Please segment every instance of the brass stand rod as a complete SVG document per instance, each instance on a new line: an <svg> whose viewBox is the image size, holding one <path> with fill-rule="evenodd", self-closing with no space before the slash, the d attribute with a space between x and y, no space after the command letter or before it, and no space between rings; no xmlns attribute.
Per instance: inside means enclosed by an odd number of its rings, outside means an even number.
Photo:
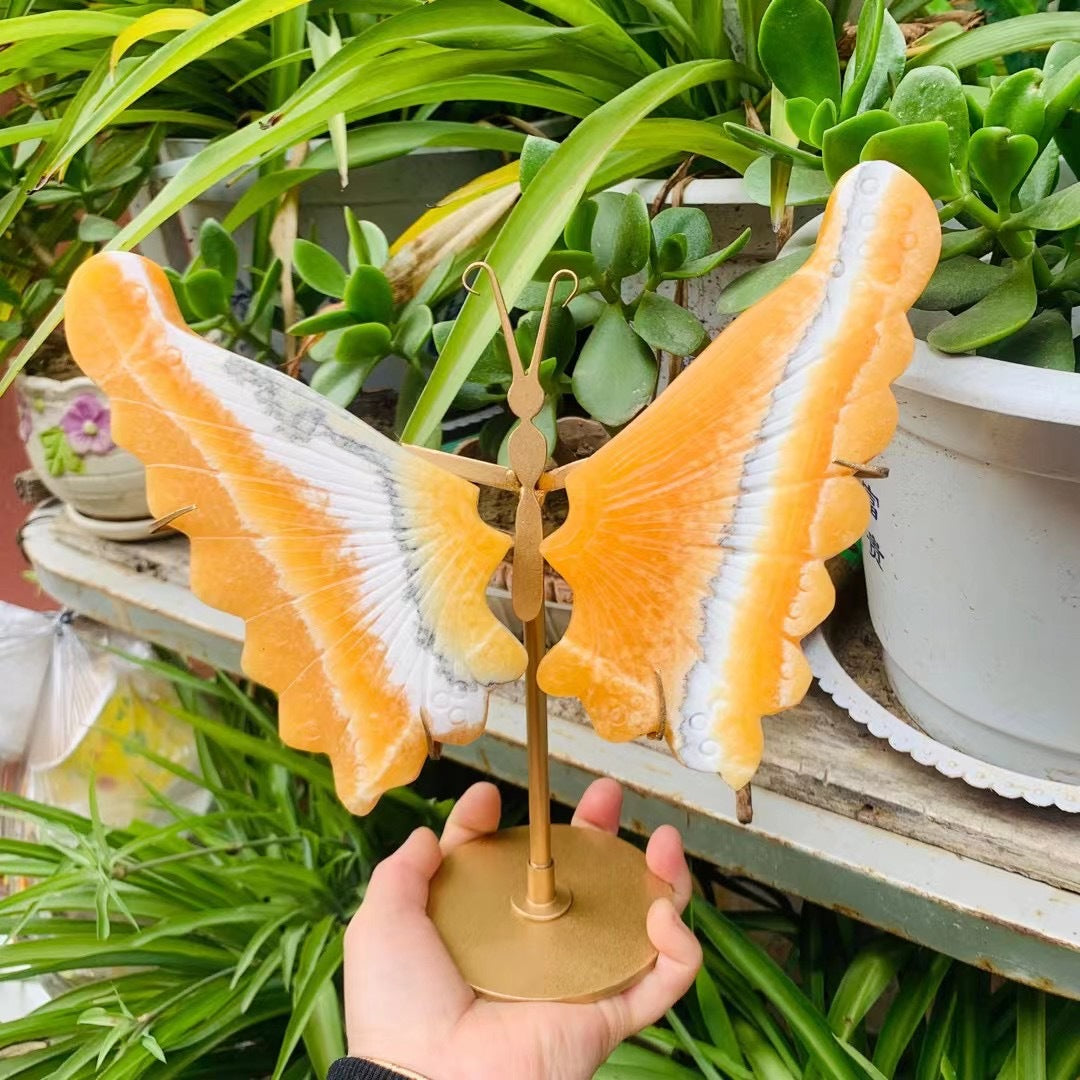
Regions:
<svg viewBox="0 0 1080 1080"><path fill-rule="evenodd" d="M529 805L529 861L527 881L527 898L530 905L539 908L549 907L556 899L555 870L551 852L551 832L547 711L546 697L537 684L537 670L546 648L546 634L544 612L541 606L540 615L524 623L524 637L528 658L526 677L526 707Z"/></svg>

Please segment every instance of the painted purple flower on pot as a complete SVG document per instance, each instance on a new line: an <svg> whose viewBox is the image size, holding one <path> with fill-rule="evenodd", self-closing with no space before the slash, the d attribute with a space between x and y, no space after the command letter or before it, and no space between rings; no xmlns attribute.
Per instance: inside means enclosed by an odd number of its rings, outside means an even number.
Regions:
<svg viewBox="0 0 1080 1080"><path fill-rule="evenodd" d="M115 447L111 437L111 426L110 411L107 405L93 394L84 394L74 399L59 423L75 453L105 455Z"/></svg>

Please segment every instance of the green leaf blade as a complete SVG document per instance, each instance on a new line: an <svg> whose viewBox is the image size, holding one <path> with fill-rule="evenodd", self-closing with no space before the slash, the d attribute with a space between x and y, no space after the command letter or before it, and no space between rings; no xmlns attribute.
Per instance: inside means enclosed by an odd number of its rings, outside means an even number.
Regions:
<svg viewBox="0 0 1080 1080"><path fill-rule="evenodd" d="M501 281L508 300L512 304L558 238L594 173L606 156L631 129L658 106L692 86L728 78L739 68L727 61L696 61L654 72L586 117L567 137L551 160L559 167L545 167L512 210L490 250L487 260ZM454 330L401 436L405 441L424 441L432 434L498 323L487 286L481 283L478 294L468 297L455 323Z"/></svg>
<svg viewBox="0 0 1080 1080"><path fill-rule="evenodd" d="M836 51L831 17L827 8L817 0L772 0L761 20L758 38L758 51L762 67L787 99L804 97L818 103L826 98L839 103L841 86L838 55Z"/></svg>
<svg viewBox="0 0 1080 1080"><path fill-rule="evenodd" d="M693 314L669 299L652 292L645 292L642 297L631 324L635 332L651 347L663 350L676 356L689 356L695 353L707 339L705 329Z"/></svg>
<svg viewBox="0 0 1080 1080"><path fill-rule="evenodd" d="M337 299L344 298L347 278L345 270L333 255L308 240L300 238L295 241L293 251L293 262L295 271L306 284L324 295Z"/></svg>
<svg viewBox="0 0 1080 1080"><path fill-rule="evenodd" d="M1028 323L1035 311L1037 299L1030 257L1017 265L1010 277L991 291L980 301L959 315L934 328L927 337L930 345L946 353L969 353L998 341L1016 332Z"/></svg>
<svg viewBox="0 0 1080 1080"><path fill-rule="evenodd" d="M574 366L572 386L575 397L591 416L608 426L617 427L626 423L652 400L658 372L655 357L643 340L631 329L618 305L609 305L591 332Z"/></svg>

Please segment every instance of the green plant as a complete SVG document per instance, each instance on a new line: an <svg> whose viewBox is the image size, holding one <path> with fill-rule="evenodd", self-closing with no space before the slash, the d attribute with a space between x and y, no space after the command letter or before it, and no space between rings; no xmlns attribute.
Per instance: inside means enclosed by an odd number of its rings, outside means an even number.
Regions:
<svg viewBox="0 0 1080 1080"><path fill-rule="evenodd" d="M208 812L194 815L150 789L147 798L170 823L109 828L102 823L92 797L89 817L1 793L0 875L23 886L0 900L0 933L7 934L0 979L61 978L67 983L52 1000L22 1019L0 1024L0 1077L22 1080L134 1080L138 1078L320 1078L343 1047L340 984L342 934L374 865L420 823L439 828L449 807L404 788L390 792L366 818L353 818L337 802L329 769L319 759L284 747L276 735L272 695L242 688L222 674L201 679L171 663L148 664L173 680L197 739L201 776L191 775L138 742L123 747L212 794ZM725 914L698 897L688 916L705 945L706 963L693 990L665 1019L616 1051L599 1077L856 1080L962 1075L977 1080L1072 1080L1080 1066L1080 1005L1006 982L994 988L984 974L807 904L797 912L788 898L750 882L724 881L754 901L754 908ZM699 866L699 880L710 886L716 871Z"/></svg>
<svg viewBox="0 0 1080 1080"><path fill-rule="evenodd" d="M314 312L287 328L294 335L319 335L307 354L318 365L311 379L312 387L343 407L352 402L375 367L388 355L398 355L415 368L420 366L422 354L431 334L433 318L426 289L402 304L395 300L393 286L383 270L390 250L384 233L371 222L358 220L349 208L344 209L345 225L349 238L348 268L343 267L331 253L311 241L298 239L293 248L293 267L313 298L305 302L305 308Z"/></svg>
<svg viewBox="0 0 1080 1080"><path fill-rule="evenodd" d="M680 1080L703 1076L712 1080L930 1080L960 1076L976 1080L1072 1080L1080 1066L1080 1004L1005 981L993 985L987 974L805 903L797 915L785 899L754 888L755 897L765 897L766 909L726 913L700 899L693 900L691 917L705 948L705 964L691 993L657 1025L620 1047L596 1076L601 1080L634 1077ZM767 952L757 941L766 932L771 946ZM785 956L783 967L772 957Z"/></svg>
<svg viewBox="0 0 1080 1080"><path fill-rule="evenodd" d="M196 332L216 335L226 348L238 349L266 363L287 364L281 332L306 340L306 356L317 364L310 382L313 388L344 408L351 404L378 363L393 353L419 367L421 353L430 336L433 318L424 292L403 303L396 301L391 283L383 271L389 248L383 232L371 222L359 220L346 206L343 224L349 238L348 270L329 251L310 240L296 239L289 260L298 285L290 308L291 324L287 326L281 287L282 261L275 257L267 268L248 267L253 279L249 289L239 276L239 252L231 234L213 218L201 224L194 258L183 273L165 269L182 314Z"/></svg>
<svg viewBox="0 0 1080 1080"><path fill-rule="evenodd" d="M775 81L787 94L787 120L807 149L766 146L752 133L728 130L790 164L805 203L821 202L837 178L860 160L889 159L909 171L942 203L943 240L940 266L915 307L954 314L928 332L929 343L947 353L975 352L1043 367L1072 371L1077 368L1070 313L1080 298L1075 230L1080 224L1080 188L1074 183L1059 187L1059 159L1080 165L1073 109L1080 93L1080 42L1056 42L1048 51L1042 66L964 84L948 63L964 64L976 35L1012 31L1011 23L1000 23L931 49L890 89L890 77L901 70L902 56L894 45L895 30L880 3L864 5L860 40L870 42L862 56L857 52L856 76L816 90L807 75L784 59L794 42L786 25L763 24L761 47ZM768 269L733 284L721 300L722 311L740 311L798 266L807 253L798 250ZM818 3L814 0L773 0L777 3Z"/></svg>
<svg viewBox="0 0 1080 1080"><path fill-rule="evenodd" d="M583 193L603 188L612 178L608 162L651 124L666 124L663 119L643 120L643 115L694 86L716 82L705 74L706 61L691 62L648 76L583 119L540 169L494 238L488 257L509 296L516 297L535 274ZM822 131L841 115L843 85L837 60L835 76L828 64L824 74L809 72L799 58L810 56L803 36L812 19L818 36L836 54L826 12L818 0L773 0L762 19L762 36L770 24L783 29L784 53L797 71L794 83L784 80L787 93L778 85L783 76L767 68L774 81L767 108L772 134L745 137L745 129L726 121L723 130L742 139L748 151L759 155L745 167L748 185L762 202L775 204L824 201L829 189L818 154L801 148L787 116L787 95L801 99L792 116L808 102L822 109ZM454 398L495 331L494 319L482 288L480 297L467 300L404 433L406 439L427 437ZM1080 19L1067 15L1034 15L947 38L906 62L913 69L931 59L968 66L1020 49L1049 44L1056 36L1080 37ZM876 101L878 83L888 88L890 69L874 68L880 52L867 45L845 72L852 102ZM882 40L887 16L880 3L864 5L861 24L876 27ZM677 88L672 84L685 75L690 83ZM767 42L757 42L764 64ZM874 33L865 32L862 39L874 45Z"/></svg>
<svg viewBox="0 0 1080 1080"><path fill-rule="evenodd" d="M116 10L48 11L0 22L0 40L39 58L66 40L96 59L91 75L57 112L33 161L32 182L56 174L75 152L125 113L222 48L237 56L251 52L246 36L268 22L283 43L267 72L281 91L264 115L212 143L192 159L109 245L127 249L217 181L255 167L261 174L244 206L266 237L275 202L316 167L285 168L285 152L330 130L331 142L319 162L321 170L378 160L444 138L460 145L505 145L509 132L474 125L467 136L455 125L440 136L418 126L447 101L497 102L581 119L506 219L491 247L491 262L512 299L534 275L582 197L625 178L669 167L693 154L744 172L762 152L741 144L722 125L734 118L720 110L751 97L754 115L766 114L773 138L790 144L783 93L759 71L756 37L761 7L740 5L743 30L729 38L713 5L632 4L549 0L524 12L497 0L391 0L363 5L365 16L335 17L340 47L327 23L320 23L319 63L307 66L302 15L291 0L269 5L243 0L212 11L162 44L145 37L120 61L110 82L102 39L133 29L133 19ZM492 315L481 310L485 288L468 301L404 432L409 440L429 439L497 329ZM1080 13L1037 14L984 28L912 58L970 65L1002 54L1080 35ZM790 162L778 159L768 164L770 200L783 206L792 180ZM55 307L2 381L0 390L62 316ZM31 189L24 183L0 204L0 229L8 225ZM830 17L835 31L847 11L839 4ZM409 119L385 120L405 109ZM343 143L338 116L348 125Z"/></svg>
<svg viewBox="0 0 1080 1080"><path fill-rule="evenodd" d="M8 227L36 184L59 173L76 152L136 107L180 92L204 95L216 84L202 75L220 53L235 68L236 80L271 83L252 122L210 144L190 161L110 245L128 249L217 180L257 167L261 175L243 212L257 216L257 245L266 243L276 204L289 188L323 171L381 160L431 143L502 148L520 146L520 133L427 118L446 101L495 103L581 117L659 67L613 19L591 4L555 5L568 22L529 15L497 0L444 0L431 4L400 0L359 5L365 13L319 21L315 62L309 63L304 45L305 23L299 0L240 0L215 6L186 26L164 23L161 8L132 17L127 5L109 5L91 11L62 8L0 21L0 45L9 45L0 74L10 85L30 83L40 74L50 88L60 86L44 119L13 126L10 141L41 137L24 181L0 200L0 231ZM710 123L693 120L690 128L655 132L622 162L627 176L646 164L678 160L690 147L741 163L751 157ZM296 168L285 167L285 152L330 130L328 151ZM60 49L78 53L81 78L43 60ZM131 45L110 76L111 41L118 34L128 35ZM758 77L726 60L710 74L723 80ZM403 115L409 118L367 125L372 118ZM42 337L59 321L60 310L52 311Z"/></svg>
<svg viewBox="0 0 1080 1080"><path fill-rule="evenodd" d="M26 1018L0 1026L2 1045L30 1044L25 1053L0 1063L0 1076L113 1079L140 1077L324 1077L330 1061L344 1052L338 983L344 926L360 900L373 864L420 824L439 826L447 810L406 790L390 793L366 819L349 816L337 800L329 767L280 744L267 694L247 694L224 676L201 680L172 665L154 664L174 680L186 703L182 715L196 731L202 776L192 776L137 743L124 748L212 792L213 808L204 815L192 814L151 790L147 797L173 821L167 825L107 829L94 811L89 819L9 794L0 794L0 809L8 823L23 823L26 839L0 839L0 874L33 881L0 901L0 931L18 940L5 944L1 979L63 975L71 987Z"/></svg>
<svg viewBox="0 0 1080 1080"><path fill-rule="evenodd" d="M0 360L8 357L23 337L29 336L60 297L73 271L86 257L117 234L119 227L116 223L137 190L145 183L158 138L152 129L118 129L80 151L71 162L62 180L33 191L12 227L0 236ZM12 190L24 181L33 146L0 146L0 190Z"/></svg>
<svg viewBox="0 0 1080 1080"><path fill-rule="evenodd" d="M665 352L680 360L693 355L708 341L705 329L692 313L658 291L663 284L702 277L738 253L750 237L748 229L723 250L714 250L711 226L703 210L692 207L669 207L652 218L640 194L605 191L582 201L573 212L559 241L538 268L538 276L518 294L515 336L518 351L526 358L533 352L550 275L569 270L578 278L576 288L568 278L558 285L547 332L547 356L540 367L546 402L537 420L553 452L559 415L581 413L609 426L623 426L651 400L657 388L658 353ZM473 409L504 402L512 377L505 341L499 331L484 350L453 402L454 409ZM483 455L505 462L513 418L508 409L488 421L479 437ZM521 182L526 189L547 157L557 149L557 144L535 138L526 145ZM434 324L436 348L443 349L454 328L453 320Z"/></svg>
<svg viewBox="0 0 1080 1080"><path fill-rule="evenodd" d="M257 359L270 362L281 361L273 340L282 268L281 260L274 258L266 268L248 267L253 279L249 289L240 280L239 252L231 234L214 219L206 219L200 226L193 259L182 273L166 267L164 271L169 280L182 315L196 332L217 334L225 348L240 348Z"/></svg>

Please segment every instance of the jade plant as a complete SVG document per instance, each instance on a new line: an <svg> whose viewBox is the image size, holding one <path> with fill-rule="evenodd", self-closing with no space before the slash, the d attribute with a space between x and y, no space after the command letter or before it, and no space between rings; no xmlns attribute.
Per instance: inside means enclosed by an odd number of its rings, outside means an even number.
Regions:
<svg viewBox="0 0 1080 1080"><path fill-rule="evenodd" d="M1075 232L1080 224L1080 186L1062 180L1060 160L1074 165L1080 156L1072 110L1080 93L1080 44L1065 40L1050 47L1042 66L963 82L954 68L937 63L911 67L902 77L903 54L894 23L879 2L864 5L855 53L843 80L828 64L811 69L783 58L794 42L791 25L769 21L779 4L804 7L818 0L774 0L763 21L760 49L775 84L786 94L786 121L800 143L792 147L728 124L731 133L791 167L792 199L808 204L823 201L835 180L860 160L890 159L914 175L940 204L943 235L941 262L916 308L945 314L927 335L930 344L948 354L975 352L1042 367L1073 371L1077 368L1070 313L1080 299L1080 276ZM810 254L805 245L732 284L720 300L723 312L740 311L795 270ZM824 34L824 8L818 18Z"/></svg>
<svg viewBox="0 0 1080 1080"><path fill-rule="evenodd" d="M679 358L694 356L709 339L703 325L696 316L660 291L664 283L700 279L739 252L750 237L749 228L725 248L716 251L707 214L695 207L668 207L651 218L641 194L605 191L582 201L571 215L559 243L540 264L534 278L517 296L515 336L519 351L526 357L532 354L550 276L562 269L574 272L577 284L566 278L558 283L546 341L548 354L540 369L546 398L538 423L554 449L557 417L566 414L585 415L610 428L624 425L652 400L657 388L660 352ZM502 335L498 333L484 350L454 400L457 410L504 403L512 372ZM513 418L507 409L488 421L480 437L481 451L502 460ZM546 153L555 147L538 138L523 156L522 186L527 189ZM441 351L454 325L446 320L434 326L434 343Z"/></svg>
<svg viewBox="0 0 1080 1080"><path fill-rule="evenodd" d="M311 386L339 405L346 406L358 395L369 375L382 360L393 354L418 367L434 322L425 289L402 304L396 300L390 280L383 270L390 250L385 235L373 222L358 220L349 208L344 208L345 226L349 239L347 269L329 251L310 240L298 239L293 248L293 268L305 288L296 298L311 314L288 326L288 333L304 337L317 335L306 354L317 365L311 377Z"/></svg>
<svg viewBox="0 0 1080 1080"><path fill-rule="evenodd" d="M238 249L230 233L214 219L206 219L200 226L194 258L183 273L165 268L181 313L192 328L201 334L213 334L226 348L242 350L256 359L274 361L280 359L272 339L277 295L282 273L282 263L276 258L263 268L249 268L254 288L241 281Z"/></svg>
<svg viewBox="0 0 1080 1080"><path fill-rule="evenodd" d="M265 267L248 267L251 284L241 276L237 246L229 232L213 218L204 221L199 230L195 256L184 273L166 269L182 314L196 332L211 335L224 346L278 366L286 364L283 331L303 341L302 355L315 363L310 380L312 387L342 407L351 404L378 363L392 353L416 364L429 338L433 320L424 292L406 303L396 302L390 282L381 268L387 260L388 246L385 235L371 222L358 220L350 209L345 208L345 228L349 238L348 269L325 248L311 240L296 239L292 252L292 269L295 274L295 305L285 317L281 293L282 261L276 258Z"/></svg>

